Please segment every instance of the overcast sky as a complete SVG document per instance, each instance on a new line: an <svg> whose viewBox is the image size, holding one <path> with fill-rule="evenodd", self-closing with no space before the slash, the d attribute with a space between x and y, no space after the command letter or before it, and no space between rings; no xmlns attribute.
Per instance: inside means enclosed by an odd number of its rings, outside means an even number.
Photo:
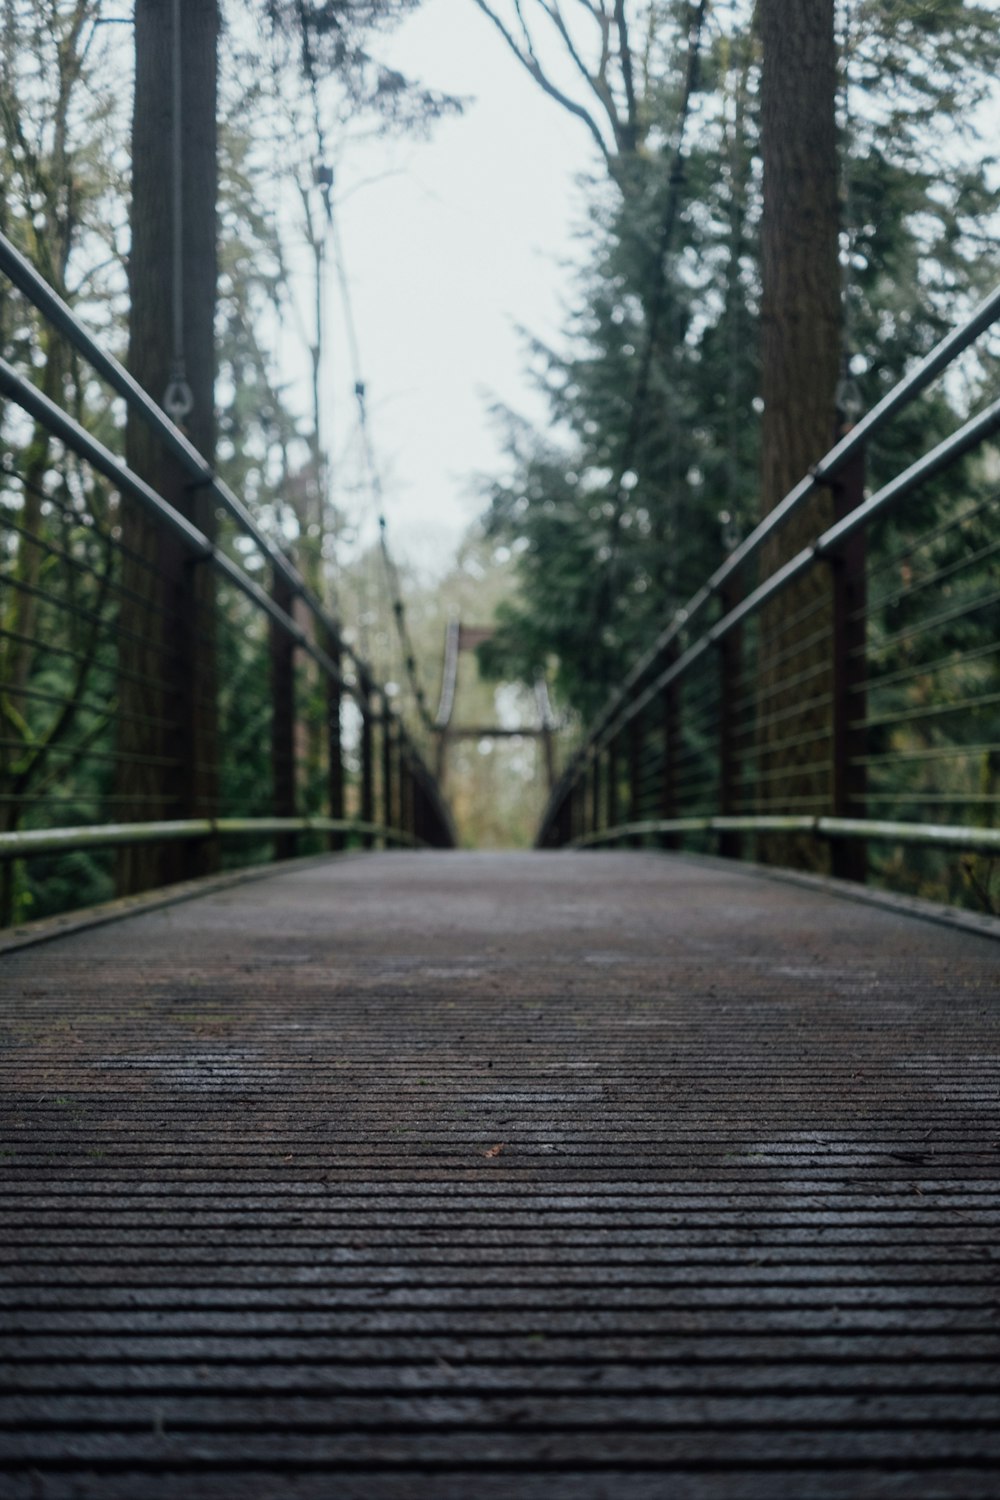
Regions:
<svg viewBox="0 0 1000 1500"><path fill-rule="evenodd" d="M426 567L445 566L464 530L480 509L472 476L501 464L499 443L486 411L493 397L544 421L544 406L530 388L517 324L551 340L558 337L572 290L565 268L584 209L576 174L597 169L587 131L545 96L519 67L471 0L427 0L393 39L387 60L412 78L472 99L464 115L438 124L429 142L378 143L352 148L339 173L339 222L368 396L370 425L382 468L390 540L400 560ZM333 266L328 269L329 304L327 393L332 397L336 449L354 421L353 376L341 327ZM351 182L384 172L391 174L353 192Z"/></svg>

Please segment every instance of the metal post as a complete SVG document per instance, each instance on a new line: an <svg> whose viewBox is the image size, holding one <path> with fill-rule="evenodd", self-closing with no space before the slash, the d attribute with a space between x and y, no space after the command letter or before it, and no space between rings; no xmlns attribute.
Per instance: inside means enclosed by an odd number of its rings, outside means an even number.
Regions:
<svg viewBox="0 0 1000 1500"><path fill-rule="evenodd" d="M361 708L362 712L361 741L360 745L361 767L360 803L359 811L361 820L366 823L373 823L374 799L372 713L372 683L367 674L361 672L359 684L362 698ZM368 850L373 846L372 834L364 833L362 837L362 846Z"/></svg>
<svg viewBox="0 0 1000 1500"><path fill-rule="evenodd" d="M412 758L408 758L407 763L406 785L407 789L406 812L406 830L414 836L417 836L417 808L416 804L417 790L417 782L415 769Z"/></svg>
<svg viewBox="0 0 1000 1500"><path fill-rule="evenodd" d="M161 753L166 764L160 791L171 811L166 816L201 817L218 815L219 786L218 681L216 657L217 624L214 580L206 567L178 549L170 537L160 533L157 550L163 569L163 651L160 659L166 681L160 710L171 727L164 729ZM217 871L220 861L219 839L206 837L178 847L160 846L151 850L157 871L154 883L194 878ZM133 851L137 866L145 864L140 851ZM124 635L136 628L125 624ZM141 812L149 816L148 805Z"/></svg>
<svg viewBox="0 0 1000 1500"><path fill-rule="evenodd" d="M326 699L328 750L328 794L329 816L335 819L343 819L345 814L345 786L341 721L341 683L336 677L326 676ZM339 671L342 664L341 644L338 631L331 629L326 634L326 650ZM332 851L342 850L344 846L344 834L334 831L328 837L328 848Z"/></svg>
<svg viewBox="0 0 1000 1500"><path fill-rule="evenodd" d="M393 795L391 824L401 831L405 827L404 797L403 729L400 721L395 719L392 738L392 785Z"/></svg>
<svg viewBox="0 0 1000 1500"><path fill-rule="evenodd" d="M663 751L663 763L661 783L660 815L664 820L678 817L678 808L676 792L676 778L681 742L681 690L679 681L675 679L666 686L663 697L662 743ZM667 833L662 840L665 848L677 848L679 844L679 835ZM677 656L676 646L668 654L666 665L670 666Z"/></svg>
<svg viewBox="0 0 1000 1500"><path fill-rule="evenodd" d="M398 770L397 789L397 798L399 827L406 832L410 831L409 785L410 781L410 755L409 746L400 724L400 732L397 744L397 766Z"/></svg>
<svg viewBox="0 0 1000 1500"><path fill-rule="evenodd" d="M436 793L436 786L429 779L424 786L426 812L425 835L426 840L432 847L439 848L447 847L449 843L446 827L442 816L440 803Z"/></svg>
<svg viewBox="0 0 1000 1500"><path fill-rule="evenodd" d="M866 638L866 540L864 528L856 530L831 560L833 599L832 813L838 817L865 817L866 767L858 763L866 749L864 728L851 728L865 718ZM832 487L837 521L852 512L864 499L865 458L863 448L846 463ZM831 841L831 869L834 876L864 883L867 877L867 848L863 839L845 838Z"/></svg>
<svg viewBox="0 0 1000 1500"><path fill-rule="evenodd" d="M271 725L272 809L276 817L296 817L294 643L289 635L275 623L271 624L270 639L272 720ZM272 583L272 597L282 610L290 613L295 604L292 590L283 576L276 571ZM274 859L281 860L292 858L296 852L296 836L292 833L281 833L274 838Z"/></svg>
<svg viewBox="0 0 1000 1500"><path fill-rule="evenodd" d="M576 786L569 786L560 809L553 842L560 847L568 846L574 838L574 831L576 800Z"/></svg>
<svg viewBox="0 0 1000 1500"><path fill-rule="evenodd" d="M415 838L422 842L427 842L427 823L426 800L418 770L414 767L412 771L412 803L413 807L412 824L412 831Z"/></svg>
<svg viewBox="0 0 1000 1500"><path fill-rule="evenodd" d="M719 682L720 700L719 733L719 810L724 815L736 815L740 810L738 730L734 705L738 693L742 666L742 629L736 628L728 633L719 644ZM719 834L718 851L722 857L738 859L742 852L742 841L739 832L728 830ZM736 607L742 596L735 574L731 574L720 592L721 609L723 616Z"/></svg>
<svg viewBox="0 0 1000 1500"><path fill-rule="evenodd" d="M546 723L542 725L541 735L545 765L547 790L551 793L556 783L556 775L554 741L554 736L550 725Z"/></svg>
<svg viewBox="0 0 1000 1500"><path fill-rule="evenodd" d="M601 828L601 813L600 809L601 793L601 775L600 756L599 752L595 751L592 762L591 783L591 832L598 833Z"/></svg>
<svg viewBox="0 0 1000 1500"><path fill-rule="evenodd" d="M640 789L643 716L641 711L633 716L629 723L628 802L628 816L630 821L638 821L641 817L641 796ZM634 840L635 846L642 846L642 835L637 835Z"/></svg>
<svg viewBox="0 0 1000 1500"><path fill-rule="evenodd" d="M443 790L446 782L448 763L449 737L447 726L442 726L437 730L436 737L435 773L438 786Z"/></svg>
<svg viewBox="0 0 1000 1500"><path fill-rule="evenodd" d="M394 799L393 776L393 752L394 722L392 718L389 700L383 691L382 696L382 731L381 735L382 789L382 820L386 827L393 827L393 803ZM386 840L385 847L389 846Z"/></svg>

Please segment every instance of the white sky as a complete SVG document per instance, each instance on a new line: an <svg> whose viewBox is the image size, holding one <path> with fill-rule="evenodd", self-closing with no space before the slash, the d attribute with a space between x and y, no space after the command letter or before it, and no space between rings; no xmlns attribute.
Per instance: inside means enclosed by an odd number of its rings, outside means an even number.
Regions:
<svg viewBox="0 0 1000 1500"><path fill-rule="evenodd" d="M598 168L587 130L544 95L507 52L502 40L470 0L427 0L384 51L385 60L422 83L473 99L463 116L438 123L429 141L375 142L354 148L339 170L339 221L368 396L369 422L381 467L390 543L399 561L437 569L446 566L462 533L481 508L473 474L498 470L502 451L486 410L493 397L542 422L546 408L528 380L517 324L546 339L558 340L572 288L565 268L584 203L575 175ZM332 264L328 268L327 396L332 398L335 451L354 422L353 377L339 321L339 297ZM387 172L392 174L351 193L350 181Z"/></svg>

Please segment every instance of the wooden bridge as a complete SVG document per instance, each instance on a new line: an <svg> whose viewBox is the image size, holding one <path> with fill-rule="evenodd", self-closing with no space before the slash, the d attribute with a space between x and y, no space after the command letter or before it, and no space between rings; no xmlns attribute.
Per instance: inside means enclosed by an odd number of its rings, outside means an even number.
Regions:
<svg viewBox="0 0 1000 1500"><path fill-rule="evenodd" d="M498 855L423 852L330 857L26 947L3 958L3 1170L0 1492L14 1500L84 1497L639 1497L956 1497L986 1500L1000 1487L998 922L945 926L844 897L847 887L783 880L721 862L639 852Z"/></svg>

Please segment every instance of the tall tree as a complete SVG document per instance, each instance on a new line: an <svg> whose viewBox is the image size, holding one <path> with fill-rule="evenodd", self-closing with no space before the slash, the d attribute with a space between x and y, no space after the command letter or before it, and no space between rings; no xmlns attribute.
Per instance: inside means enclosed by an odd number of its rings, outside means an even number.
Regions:
<svg viewBox="0 0 1000 1500"><path fill-rule="evenodd" d="M835 393L841 356L841 306L839 256L839 172L836 117L837 59L834 31L834 0L799 0L791 8L781 0L760 0L758 13L762 49L760 150L763 168L763 200L761 226L761 313L762 479L761 512L767 514L829 447L833 434ZM802 523L808 531L815 524L814 512Z"/></svg>
<svg viewBox="0 0 1000 1500"><path fill-rule="evenodd" d="M132 242L129 262L131 371L142 386L176 416L199 451L211 462L215 445L215 321L217 266L217 88L219 20L217 0L137 0L135 11L135 96L132 138ZM203 816L214 814L214 598L211 571L128 503L122 508L125 569L120 637L120 771L118 791L123 813L146 819ZM213 506L140 420L132 418L127 429L126 454L129 466L200 530L213 535ZM181 843L124 850L118 872L121 890L135 890L198 873L213 863L212 848Z"/></svg>
<svg viewBox="0 0 1000 1500"><path fill-rule="evenodd" d="M761 235L761 393L763 401L761 444L761 511L767 515L829 448L834 436L836 387L842 359L839 186L836 113L837 67L833 0L801 0L792 8L778 0L760 0L758 12L762 51L760 148L763 168ZM827 751L832 683L828 636L832 623L832 583L826 570L818 567L761 614L758 668L759 802L761 809L820 814L830 808L831 780ZM828 489L813 496L763 550L763 570L770 572L833 519L833 495ZM762 840L763 856L785 863L812 862L811 841Z"/></svg>
<svg viewBox="0 0 1000 1500"><path fill-rule="evenodd" d="M115 294L105 274L115 255L118 180L114 162L114 131L118 116L99 25L100 0L71 0L40 6L5 2L0 43L0 226L70 305L85 297L93 314L106 314ZM87 546L72 530L70 496L75 478L98 515L103 515L103 488L92 477L70 476L72 464L40 423L25 434L0 405L0 438L4 461L0 502L5 570L0 623L0 829L13 830L47 812L56 762L65 768L96 727L78 702L96 641L89 626L79 628L72 647L77 668L71 697L61 705L34 692L46 672L66 683L67 642L57 640L48 595L58 591L45 576L53 544ZM20 298L4 296L0 308L0 348L51 399L63 405L87 426L108 427L101 402L66 342ZM31 909L31 893L22 871L9 861L0 870L0 927ZM94 568L104 579L107 559L101 555Z"/></svg>
<svg viewBox="0 0 1000 1500"><path fill-rule="evenodd" d="M753 486L757 434L750 403L756 390L756 360L746 355L755 316L744 305L751 292L745 223L752 167L746 128L753 56L749 38L741 29L710 36L703 5L667 6L650 25L666 75L651 80L647 53L635 74L643 89L638 113L647 124L626 169L618 157L611 175L620 192L598 191L588 236L594 251L580 272L569 357L535 344L555 422L576 439L571 449L539 440L513 420L509 426L515 481L494 486L489 524L495 534L519 543L521 594L503 610L502 628L482 654L483 666L494 673L513 671L528 680L541 661L556 656L560 693L585 715L596 710L621 675L622 663L641 649L721 559L720 511L745 512Z"/></svg>
<svg viewBox="0 0 1000 1500"><path fill-rule="evenodd" d="M833 7L772 3L757 13L749 4L714 8L702 33L700 77L681 165L684 182L668 256L657 253L671 204L664 194L668 142L676 141L684 61L692 58L700 11L665 0L652 0L648 32L630 4L630 37L655 36L659 78L645 46L630 48L641 130L625 173L621 132L604 130L616 194L596 189L590 246L576 296L569 356L533 344L533 368L542 367L556 432L547 440L512 421L509 473L489 490L491 531L518 550L518 587L484 656L484 668L530 679L540 659L552 658L560 695L585 716L596 710L637 650L650 643L720 559L724 548L758 521L831 445L844 309L843 355L853 354L863 401L872 406L953 321L955 310L997 276L990 146L987 101L996 97L1000 42L993 12L974 0L868 0L840 9L839 60L833 44ZM558 76L540 27L595 26L608 48L589 55L588 82L563 46L577 77L593 126L627 118L617 29L608 0L595 0L569 12L544 0L486 0L526 69L545 87ZM761 795L804 800L803 811L828 805L829 776L803 769L825 759L825 721L777 729L787 705L761 700L762 717L772 717ZM874 485L889 477L931 434L953 426L955 388L898 419L868 459ZM773 567L832 513L830 495L819 496L763 559ZM769 631L788 631L782 618L811 609L809 634L821 634L829 619L829 593L821 586L765 622ZM762 278L767 297L767 403L761 401L759 331ZM800 663L813 700L829 690L819 660ZM767 426L766 482L761 500L759 407ZM838 149L842 254L849 262L842 299L838 246ZM761 85L762 32L767 32L767 80ZM627 495L615 481L628 452ZM767 267L761 270L761 232L767 235ZM775 638L768 670L775 668L782 647ZM585 31L572 32L579 59Z"/></svg>

